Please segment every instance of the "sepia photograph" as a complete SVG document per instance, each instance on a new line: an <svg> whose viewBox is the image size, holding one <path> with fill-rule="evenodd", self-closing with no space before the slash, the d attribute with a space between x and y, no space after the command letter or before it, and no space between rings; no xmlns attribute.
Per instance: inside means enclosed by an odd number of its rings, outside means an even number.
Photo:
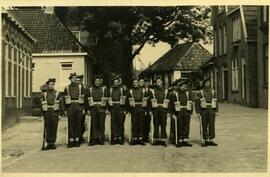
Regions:
<svg viewBox="0 0 270 177"><path fill-rule="evenodd" d="M191 173L259 173L266 174L268 170L268 78L269 24L269 5L177 5L159 6L154 4L150 6L135 5L119 6L78 6L74 4L70 6L61 5L49 6L1 6L1 128L1 162L2 174L15 173L158 173L178 174Z"/></svg>

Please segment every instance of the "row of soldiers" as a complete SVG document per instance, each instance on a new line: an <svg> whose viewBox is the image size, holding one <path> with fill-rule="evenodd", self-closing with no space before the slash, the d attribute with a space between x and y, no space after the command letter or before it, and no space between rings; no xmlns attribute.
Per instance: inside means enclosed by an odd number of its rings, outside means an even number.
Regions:
<svg viewBox="0 0 270 177"><path fill-rule="evenodd" d="M150 140L152 145L158 145L167 146L166 140L167 136L166 128L167 126L167 119L171 118L171 129L170 138L176 147L189 146L193 145L188 141L190 128L190 119L193 112L193 102L195 102L195 110L200 121L200 127L202 138L202 146L218 146L213 140L215 137L215 119L218 109L216 94L211 88L209 79L204 80L204 88L199 91L195 99L192 98L191 92L187 90L187 80L180 80L176 83L177 87L171 90L164 87L162 78L155 78L155 86L152 88L145 84L144 79L132 78L132 88L128 89L122 82L121 75L116 75L111 79L112 83L110 88L103 85L101 74L93 77L93 86L87 87L82 84L83 76L75 73L71 73L69 78L71 82L64 90L63 97L63 104L60 104L61 98L56 90L54 90L56 79L49 79L46 83L49 87L48 91L44 92L41 97L42 105L42 110L45 122L45 136L44 140L48 145L43 149L56 149L55 145L58 120L60 117L61 108L67 117L67 125L68 133L67 140L68 148L75 147L79 147L81 143L85 141L83 137L85 130L85 115L91 116L89 127L88 145L92 146L97 144L104 145L105 137L105 121L106 115L110 114L111 119L110 128L110 143L123 145L125 140L124 127L125 120L130 114L131 120L130 146L138 144L143 145ZM148 138L151 130L151 138Z"/></svg>

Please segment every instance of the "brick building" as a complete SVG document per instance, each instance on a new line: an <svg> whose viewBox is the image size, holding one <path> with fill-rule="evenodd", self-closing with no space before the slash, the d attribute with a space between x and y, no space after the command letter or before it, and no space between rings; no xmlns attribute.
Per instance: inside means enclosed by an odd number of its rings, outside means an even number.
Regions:
<svg viewBox="0 0 270 177"><path fill-rule="evenodd" d="M266 45L262 41L262 35L259 28L260 15L263 14L259 12L262 7L260 6L212 6L212 23L214 31L214 53L213 57L216 63L217 71L217 79L222 82L217 83L218 96L219 100L226 101L234 103L238 103L252 107L266 107L267 97L260 93L263 89L266 94L267 87L261 83L264 78L262 77L261 68L265 68L268 64L262 55L266 54L267 49L264 53L257 49L262 49L261 45ZM267 37L266 41L268 41Z"/></svg>
<svg viewBox="0 0 270 177"><path fill-rule="evenodd" d="M4 9L1 10L2 24L1 23L2 31L2 37L1 35L2 43L2 74L1 72L2 78L2 127L6 127L15 122L16 117L27 115L31 115L32 107L31 92L32 94L32 72L31 68L32 64L32 46L36 40L18 21L14 16Z"/></svg>

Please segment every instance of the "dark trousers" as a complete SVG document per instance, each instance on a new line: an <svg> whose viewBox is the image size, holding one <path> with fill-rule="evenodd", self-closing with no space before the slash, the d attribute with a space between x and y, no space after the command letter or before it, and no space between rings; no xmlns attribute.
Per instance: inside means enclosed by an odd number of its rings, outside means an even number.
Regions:
<svg viewBox="0 0 270 177"><path fill-rule="evenodd" d="M105 108L100 106L101 105L96 105L92 108L91 109L91 141L94 140L104 141L105 137L105 116L106 118L105 112Z"/></svg>
<svg viewBox="0 0 270 177"><path fill-rule="evenodd" d="M201 114L202 118L202 122L203 138L205 139L209 139L207 138L211 139L215 138L215 111L211 108L204 108L206 109L202 109Z"/></svg>
<svg viewBox="0 0 270 177"><path fill-rule="evenodd" d="M187 139L189 138L190 122L190 112L185 110L186 109L181 109L181 111L177 113L177 130L178 136L177 134L178 140L179 142L179 139Z"/></svg>
<svg viewBox="0 0 270 177"><path fill-rule="evenodd" d="M159 139L159 138L163 139L167 138L166 128L167 120L167 110L161 107L159 107L154 109L153 110L153 117L154 121L153 119L154 129L154 138ZM159 131L159 127L161 127L161 132Z"/></svg>
<svg viewBox="0 0 270 177"><path fill-rule="evenodd" d="M81 137L83 137L83 135L86 129L85 124L85 115L82 115L81 128Z"/></svg>
<svg viewBox="0 0 270 177"><path fill-rule="evenodd" d="M140 106L136 106L134 109L133 107L131 111L132 127L132 138L139 138L139 139L143 138L144 130L144 126L145 112L144 108L143 108Z"/></svg>
<svg viewBox="0 0 270 177"><path fill-rule="evenodd" d="M77 103L71 103L67 110L68 120L68 126L69 132L68 130L69 138L79 138L81 135L81 129L82 113L82 109L83 109L81 105Z"/></svg>
<svg viewBox="0 0 270 177"><path fill-rule="evenodd" d="M57 132L58 123L58 119L59 113L50 108L49 107L48 111L45 111L44 114L45 131L46 142L49 144L54 143L56 142Z"/></svg>
<svg viewBox="0 0 270 177"><path fill-rule="evenodd" d="M149 138L150 129L151 123L151 117L149 111L147 111L147 115L145 115L145 119L144 130L144 138L147 139Z"/></svg>
<svg viewBox="0 0 270 177"><path fill-rule="evenodd" d="M111 138L123 138L124 136L124 117L125 119L124 111L124 107L119 105L120 104L115 104L112 106L111 113Z"/></svg>

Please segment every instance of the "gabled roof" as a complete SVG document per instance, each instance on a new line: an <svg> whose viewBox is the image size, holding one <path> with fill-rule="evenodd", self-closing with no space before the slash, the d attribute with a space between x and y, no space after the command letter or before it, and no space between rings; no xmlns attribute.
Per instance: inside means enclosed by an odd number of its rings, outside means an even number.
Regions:
<svg viewBox="0 0 270 177"><path fill-rule="evenodd" d="M210 58L211 58L211 54L202 46L198 43L182 43L184 44L179 44L175 47L170 50L161 57L154 63L142 72L142 75L149 73L165 72L169 71L178 70L198 70L201 65Z"/></svg>
<svg viewBox="0 0 270 177"><path fill-rule="evenodd" d="M11 14L6 11L8 10L3 9L2 8L1 13L2 18L5 17L11 21L13 24L14 22L15 27L16 25L18 29L33 42L37 42L35 38L19 23L18 20L13 17L13 15L11 15Z"/></svg>
<svg viewBox="0 0 270 177"><path fill-rule="evenodd" d="M56 16L55 14L45 13L43 9L35 8L20 8L16 9L10 10L8 11L15 16L20 22L38 41L33 48L33 53L77 53L88 52L80 42L76 38L71 32L71 31L66 28Z"/></svg>

